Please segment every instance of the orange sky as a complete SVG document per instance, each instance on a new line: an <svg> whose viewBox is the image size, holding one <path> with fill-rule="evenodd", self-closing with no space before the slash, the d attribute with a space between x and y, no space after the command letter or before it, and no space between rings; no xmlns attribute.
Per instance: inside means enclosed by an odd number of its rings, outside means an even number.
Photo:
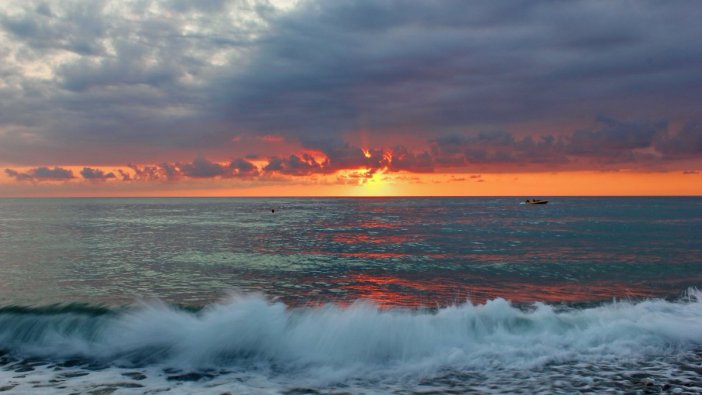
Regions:
<svg viewBox="0 0 702 395"><path fill-rule="evenodd" d="M403 172L377 173L368 180L350 177L352 171L342 171L335 174L250 180L213 178L209 179L184 178L176 181L123 181L115 179L97 182L85 180L79 177L68 181L16 181L5 174L0 174L0 197L139 196L516 196L520 197L630 195L702 195L702 172L635 172L631 171L603 172L582 171L547 173L435 173L423 174ZM82 167L65 167L77 174ZM104 168L106 172L117 168Z"/></svg>

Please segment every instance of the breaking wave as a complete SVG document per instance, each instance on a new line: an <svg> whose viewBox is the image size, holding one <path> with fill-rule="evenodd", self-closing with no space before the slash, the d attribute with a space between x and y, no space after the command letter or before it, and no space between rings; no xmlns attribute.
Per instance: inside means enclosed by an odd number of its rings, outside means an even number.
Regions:
<svg viewBox="0 0 702 395"><path fill-rule="evenodd" d="M698 349L702 341L702 292L692 288L676 302L659 299L616 302L581 308L556 307L541 303L519 308L500 298L481 304L469 303L433 310L381 309L368 302L358 302L346 307L331 305L320 307L292 308L259 295L236 295L197 311L189 311L159 303L149 303L122 309L113 309L76 305L35 308L9 307L0 309L0 350L21 358L42 358L54 360L77 358L122 366L164 365L193 368L264 366L283 371L310 368L338 369L375 368L408 370L461 369L482 370L538 367L552 362L636 359Z"/></svg>

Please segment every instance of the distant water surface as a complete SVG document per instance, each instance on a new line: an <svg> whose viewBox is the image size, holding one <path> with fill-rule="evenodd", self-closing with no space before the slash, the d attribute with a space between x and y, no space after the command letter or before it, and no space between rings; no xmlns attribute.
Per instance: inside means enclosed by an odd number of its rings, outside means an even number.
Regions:
<svg viewBox="0 0 702 395"><path fill-rule="evenodd" d="M19 393L50 393L58 388L77 391L114 390L127 394L154 390L178 393L377 392L588 392L610 388L701 391L702 295L696 290L702 283L702 198L555 198L546 205L522 205L519 198L459 198L81 199L0 199L0 307L0 380Z"/></svg>

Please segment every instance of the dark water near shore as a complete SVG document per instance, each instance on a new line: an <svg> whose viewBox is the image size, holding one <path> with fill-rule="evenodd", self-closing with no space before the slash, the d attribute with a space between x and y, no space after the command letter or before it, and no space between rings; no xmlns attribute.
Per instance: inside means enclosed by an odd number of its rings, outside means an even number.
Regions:
<svg viewBox="0 0 702 395"><path fill-rule="evenodd" d="M516 198L437 198L279 199L0 199L0 307L0 388L16 393L112 391L119 394L164 391L175 393L324 393L499 392L676 391L702 391L702 294L696 290L702 283L702 198L552 198L547 206L520 205Z"/></svg>

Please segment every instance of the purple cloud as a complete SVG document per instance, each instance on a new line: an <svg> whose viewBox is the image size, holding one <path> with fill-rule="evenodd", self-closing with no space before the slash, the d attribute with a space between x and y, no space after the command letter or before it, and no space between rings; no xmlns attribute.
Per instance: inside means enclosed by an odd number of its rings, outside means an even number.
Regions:
<svg viewBox="0 0 702 395"><path fill-rule="evenodd" d="M26 172L21 172L11 169L5 169L5 173L9 176L14 178L18 181L66 181L74 178L73 171L59 167L48 168L50 167L38 167L29 170Z"/></svg>
<svg viewBox="0 0 702 395"><path fill-rule="evenodd" d="M115 179L116 175L112 172L107 173L100 169L95 169L87 167L84 167L80 173L83 178L87 180L98 181L105 181L108 179Z"/></svg>
<svg viewBox="0 0 702 395"><path fill-rule="evenodd" d="M308 154L304 154L300 156L296 155L291 155L287 158L274 157L270 159L268 164L263 168L263 172L276 173L295 176L303 176L326 172L322 165L317 162L313 157Z"/></svg>
<svg viewBox="0 0 702 395"><path fill-rule="evenodd" d="M229 171L228 167L214 163L208 160L203 156L198 156L191 163L177 164L177 167L180 175L195 178L209 178L226 175Z"/></svg>

